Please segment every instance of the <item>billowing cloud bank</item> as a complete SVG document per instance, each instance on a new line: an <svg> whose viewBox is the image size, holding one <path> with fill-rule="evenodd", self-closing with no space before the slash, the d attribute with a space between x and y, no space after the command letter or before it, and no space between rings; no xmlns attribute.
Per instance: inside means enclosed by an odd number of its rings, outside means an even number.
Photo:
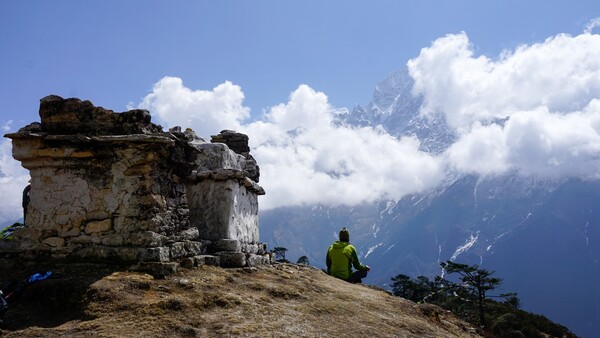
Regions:
<svg viewBox="0 0 600 338"><path fill-rule="evenodd" d="M244 95L240 87L227 81L211 90L195 90L185 87L181 79L169 76L159 80L138 106L150 110L162 125L190 127L205 138L224 129L234 129L250 135L252 152L261 166L261 182L268 194L261 198L261 208L321 203L350 205L381 199L394 199L437 186L450 170L485 175L511 172L552 178L567 177L600 178L600 35L591 32L600 24L593 20L579 36L557 35L539 43L524 45L493 58L476 55L466 33L442 36L408 62L409 71L415 82L414 93L423 95L424 103L421 113L445 118L458 137L445 153L437 156L419 151L418 139L410 138L396 139L379 128L355 128L332 123L337 108L330 105L325 94L303 85L294 90L287 101L270 107L260 119L249 123L250 109L243 105ZM1 190L0 223L20 217L20 191L27 181L26 173L10 156L10 142L4 141L0 147Z"/></svg>
<svg viewBox="0 0 600 338"><path fill-rule="evenodd" d="M442 113L460 138L446 153L448 163L459 170L481 174L502 173L513 169L523 174L551 177L571 176L598 178L600 167L600 35L591 34L591 29L586 29L586 33L577 36L559 35L536 44L521 46L513 51L506 51L495 60L482 56L476 57L466 34L449 35L437 40L428 48L423 49L419 56L408 62L409 72L415 81L414 92L424 96L423 114Z"/></svg>
<svg viewBox="0 0 600 338"><path fill-rule="evenodd" d="M208 138L210 134L216 134L222 129L236 129L249 135L252 152L261 167L261 183L267 191L267 196L261 199L261 208L322 203L327 204L353 204L385 198L393 199L434 186L445 176L442 161L418 150L419 142L413 138L396 139L380 129L337 126L333 123L335 110L328 102L326 95L302 84L291 94L288 102L271 107L260 121L242 124L245 109L242 105L243 99L239 87L226 83L215 88L213 92L193 91L183 86L180 79L165 76L154 87L153 92L144 98L140 106L154 112L170 127L183 121L199 134ZM214 125L204 125L203 111L208 111L204 105L235 107L238 120L228 123L219 122ZM210 102L192 99L200 95L210 98ZM176 101L186 102L183 110L173 110L180 104ZM229 102L213 103L217 98L227 98ZM218 120L217 115L209 112L210 119ZM163 95L165 86L172 88Z"/></svg>
<svg viewBox="0 0 600 338"><path fill-rule="evenodd" d="M184 87L182 79L174 77L165 77L154 85L151 93L147 95L139 105L140 107L151 110L152 114L172 126L192 127L199 135L208 135L224 129L239 129L241 122L250 116L250 109L242 106L244 95L240 87L228 81L215 87L212 91L194 90Z"/></svg>

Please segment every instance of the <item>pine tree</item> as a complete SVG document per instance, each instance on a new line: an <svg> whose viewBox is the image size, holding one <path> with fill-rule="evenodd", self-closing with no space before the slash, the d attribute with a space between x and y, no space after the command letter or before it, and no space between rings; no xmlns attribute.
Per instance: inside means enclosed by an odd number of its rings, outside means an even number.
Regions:
<svg viewBox="0 0 600 338"><path fill-rule="evenodd" d="M298 259L297 264L306 265L310 265L310 263L308 257L304 255L305 256L302 256Z"/></svg>
<svg viewBox="0 0 600 338"><path fill-rule="evenodd" d="M461 276L460 281L463 283L459 285L467 289L474 297L477 303L480 324L485 327L484 308L484 304L487 292L496 288L502 283L502 279L491 277L494 272L491 272L483 269L479 269L478 265L469 266L469 265L457 263L450 261L440 263L441 267L449 274L455 273Z"/></svg>

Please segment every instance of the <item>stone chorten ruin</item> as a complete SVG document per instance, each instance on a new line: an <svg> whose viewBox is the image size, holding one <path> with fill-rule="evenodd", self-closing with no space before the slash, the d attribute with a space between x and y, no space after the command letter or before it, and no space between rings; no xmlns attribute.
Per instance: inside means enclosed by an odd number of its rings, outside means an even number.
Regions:
<svg viewBox="0 0 600 338"><path fill-rule="evenodd" d="M95 106L89 101L49 96L41 99L40 110L41 123L32 123L15 133L4 135L13 141L13 157L31 172L31 198L26 219L26 227L15 231L14 239L0 244L0 251L30 257L44 257L80 261L106 261L129 264L140 269L166 273L173 272L180 264L187 267L203 264L239 267L271 263L271 257L259 240L257 196L266 193L258 184L259 168L249 152L247 135L225 130L207 142L198 137L189 129L182 131L178 126L164 133L161 127L152 123L147 110L134 110L118 113Z"/></svg>

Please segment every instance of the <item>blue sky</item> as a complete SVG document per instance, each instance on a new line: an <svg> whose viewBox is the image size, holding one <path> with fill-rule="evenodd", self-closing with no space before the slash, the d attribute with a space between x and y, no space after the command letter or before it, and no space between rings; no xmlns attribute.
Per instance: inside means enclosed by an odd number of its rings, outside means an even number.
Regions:
<svg viewBox="0 0 600 338"><path fill-rule="evenodd" d="M384 199L396 199L437 186L451 171L489 175L515 171L521 174L558 178L567 177L600 178L600 60L600 1L229 1L4 1L0 2L0 127L5 134L38 120L39 99L50 94L84 99L118 112L135 106L151 110L154 121L166 126L191 127L204 138L223 129L235 129L249 134L252 150L261 167L261 183L267 191L260 208L321 203L355 204ZM425 96L421 114L442 114L458 138L442 155L422 152L416 138L395 138L374 128L358 129L330 124L334 112L370 102L374 87L390 73L407 67L415 82L414 93ZM10 155L10 141L0 141L0 225L20 217L20 192L29 176ZM509 121L502 126L493 122L498 119Z"/></svg>
<svg viewBox="0 0 600 338"><path fill-rule="evenodd" d="M0 4L0 79L1 121L13 119L16 127L37 119L38 99L49 94L86 99L116 111L125 110L128 102L136 102L148 93L153 83L165 76L178 76L189 88L210 89L227 80L242 87L245 94L245 105L251 108L253 114L261 114L263 109L284 101L299 84L306 84L327 94L332 105L348 107L369 102L374 86L437 38L452 33L467 32L478 53L494 56L503 49L542 40L558 33L578 34L587 22L600 14L600 4L595 1L295 1L25 1L3 0Z"/></svg>

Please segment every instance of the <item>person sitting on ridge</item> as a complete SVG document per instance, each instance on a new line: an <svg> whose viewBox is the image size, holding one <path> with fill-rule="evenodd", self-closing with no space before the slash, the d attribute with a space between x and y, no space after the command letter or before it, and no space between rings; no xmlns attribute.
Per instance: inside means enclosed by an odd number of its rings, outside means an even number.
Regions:
<svg viewBox="0 0 600 338"><path fill-rule="evenodd" d="M355 247L349 243L349 231L344 227L339 233L339 241L335 241L328 249L326 257L327 273L332 276L345 280L351 283L362 283L362 278L366 277L370 267L366 265L362 265L359 261ZM352 272L352 265L358 271Z"/></svg>

